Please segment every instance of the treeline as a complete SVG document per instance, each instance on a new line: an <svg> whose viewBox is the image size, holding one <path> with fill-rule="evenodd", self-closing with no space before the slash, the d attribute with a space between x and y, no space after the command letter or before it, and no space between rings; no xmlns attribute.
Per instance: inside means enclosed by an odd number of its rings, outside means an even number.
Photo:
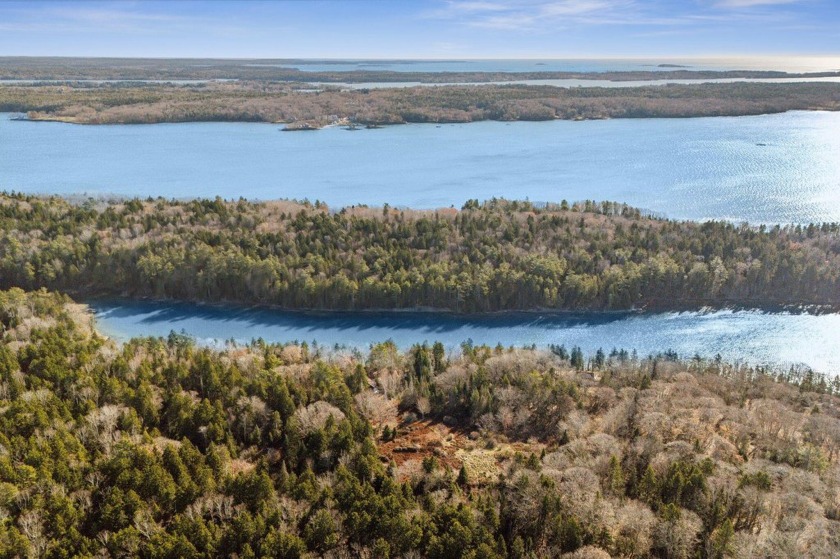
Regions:
<svg viewBox="0 0 840 559"><path fill-rule="evenodd" d="M6 194L0 198L0 286L59 289L83 295L101 294L267 304L292 309L391 309L429 307L465 312L541 309L684 309L731 306L767 308L783 305L840 305L840 226L836 224L758 227L721 222L696 223L644 217L638 210L616 203L551 204L540 208L529 202L470 201L460 210L419 211L349 207L333 214L322 204L227 202L220 199L183 202L162 200L70 203L61 199Z"/></svg>
<svg viewBox="0 0 840 559"><path fill-rule="evenodd" d="M840 72L791 73L778 71L735 70L721 71L671 67L648 71L579 72L547 71L495 72L466 71L426 72L398 72L372 68L344 71L342 67L353 65L353 61L316 61L319 66L333 65L334 71L310 71L305 69L314 61L297 59L173 59L42 57L0 57L0 80L195 80L224 80L228 79L270 81L286 81L315 83L330 82L350 83L367 82L416 82L433 83L515 81L541 79L601 79L606 80L780 78L840 77Z"/></svg>
<svg viewBox="0 0 840 559"><path fill-rule="evenodd" d="M626 88L562 88L547 86L503 85L472 85L350 90L331 88L313 91L294 84L254 82L234 82L193 85L153 84L83 84L0 86L0 111L29 113L29 118L91 124L220 121L305 123L315 127L339 121L349 121L361 124L387 124L497 120L509 121L582 120L586 119L730 116L776 113L792 110L840 110L840 83L736 83L653 86Z"/></svg>
<svg viewBox="0 0 840 559"><path fill-rule="evenodd" d="M837 557L840 510L840 402L836 384L807 372L774 375L763 371L699 360L679 362L666 355L641 360L619 351L583 359L576 348L544 351L464 346L455 354L425 343L402 353L390 342L373 346L367 354L294 345L254 344L212 352L179 335L112 345L90 328L91 318L58 294L0 291L0 557L123 557L189 559L218 557L345 558L538 558L595 559L633 557L721 559L725 557Z"/></svg>

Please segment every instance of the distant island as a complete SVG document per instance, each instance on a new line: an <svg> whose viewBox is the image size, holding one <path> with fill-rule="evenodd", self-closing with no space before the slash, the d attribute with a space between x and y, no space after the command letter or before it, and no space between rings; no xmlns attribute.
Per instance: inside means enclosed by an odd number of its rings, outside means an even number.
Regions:
<svg viewBox="0 0 840 559"><path fill-rule="evenodd" d="M668 63L657 64L663 70L643 71L638 70L593 72L552 71L509 72L499 71L399 71L375 69L378 64L363 65L364 70L307 71L295 67L310 65L314 61L293 59L178 59L124 58L0 57L0 80L54 80L61 81L94 80L130 81L147 80L229 80L269 82L330 83L405 82L438 83L469 83L553 79L584 79L626 81L663 79L790 78L840 77L840 71L803 73L755 70L704 70L688 71L686 66ZM354 63L348 61L318 61L323 66L343 66ZM403 65L419 64L419 61L399 61Z"/></svg>
<svg viewBox="0 0 840 559"><path fill-rule="evenodd" d="M206 121L266 122L291 124L292 128L311 129L346 122L362 125L378 125L412 123L460 123L486 120L515 121L581 120L627 118L670 118L754 115L799 110L840 110L840 83L715 83L617 88L587 87L564 88L533 85L459 85L372 89L345 89L282 83L244 82L209 82L197 84L148 83L92 83L0 85L0 112L26 113L31 120L48 120L84 124L128 124Z"/></svg>
<svg viewBox="0 0 840 559"><path fill-rule="evenodd" d="M117 59L0 57L0 112L26 113L29 119L86 124L126 124L209 121L261 122L284 123L286 130L313 130L332 124L371 126L410 123L459 123L486 120L516 121L577 120L628 118L670 118L753 115L798 110L840 110L840 83L807 81L782 83L756 82L706 83L702 80L809 79L840 76L840 72L792 73L773 71L693 71L676 64L660 64L655 71L570 72L536 71L524 72L400 72L371 69L342 71L303 71L292 66L312 61L285 60ZM552 79L596 82L697 81L689 84L645 85L637 87L556 87L539 82ZM407 88L404 84L426 84ZM363 88L373 82L377 88Z"/></svg>

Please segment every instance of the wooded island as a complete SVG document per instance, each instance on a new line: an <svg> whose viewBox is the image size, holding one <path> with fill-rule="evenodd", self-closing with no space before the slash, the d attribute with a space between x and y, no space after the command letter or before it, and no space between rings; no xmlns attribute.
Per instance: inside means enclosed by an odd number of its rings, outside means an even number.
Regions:
<svg viewBox="0 0 840 559"><path fill-rule="evenodd" d="M294 128L316 128L335 123L374 125L414 123L455 123L488 120L514 121L581 120L616 118L671 118L750 115L785 112L792 110L840 110L840 83L718 83L631 87L626 88L584 87L564 88L541 85L456 85L354 90L283 83L244 82L211 83L198 84L76 83L58 84L0 85L0 112L26 113L31 120L54 120L82 124L138 124L170 122L219 121L284 123Z"/></svg>

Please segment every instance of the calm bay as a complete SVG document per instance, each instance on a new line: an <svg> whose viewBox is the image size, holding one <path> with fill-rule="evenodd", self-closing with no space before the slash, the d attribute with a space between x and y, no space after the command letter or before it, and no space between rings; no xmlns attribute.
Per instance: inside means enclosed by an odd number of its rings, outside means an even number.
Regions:
<svg viewBox="0 0 840 559"><path fill-rule="evenodd" d="M88 126L14 120L0 114L0 189L31 193L182 197L212 197L260 199L294 198L326 201L333 208L355 204L408 206L413 208L460 207L466 200L499 197L548 201L595 199L620 201L673 218L746 220L767 223L840 221L840 113L795 112L774 115L683 119L630 119L576 122L486 122L438 125L406 125L351 132L337 127L312 132L280 133L280 125L248 123L202 123Z"/></svg>

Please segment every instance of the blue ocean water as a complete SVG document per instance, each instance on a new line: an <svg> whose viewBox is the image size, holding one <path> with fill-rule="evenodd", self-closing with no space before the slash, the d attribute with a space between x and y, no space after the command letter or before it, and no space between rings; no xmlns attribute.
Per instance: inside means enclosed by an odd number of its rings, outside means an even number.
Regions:
<svg viewBox="0 0 840 559"><path fill-rule="evenodd" d="M181 197L214 196L256 199L294 198L326 201L333 208L355 204L408 206L422 208L461 206L466 200L499 197L548 201L595 199L620 201L675 218L745 220L770 223L840 221L840 113L794 112L774 115L683 119L629 119L575 122L482 122L459 125L406 125L351 132L336 127L313 132L280 133L280 125L245 123L203 123L91 126L12 120L0 114L0 189L35 193Z"/></svg>
<svg viewBox="0 0 840 559"><path fill-rule="evenodd" d="M257 61L245 63L250 66L265 66L292 67L311 72L333 72L362 70L404 72L585 72L666 71L678 69L722 71L731 70L748 70L802 72L834 71L840 69L840 57L722 57L715 58L651 59L493 59L427 60L331 60Z"/></svg>

